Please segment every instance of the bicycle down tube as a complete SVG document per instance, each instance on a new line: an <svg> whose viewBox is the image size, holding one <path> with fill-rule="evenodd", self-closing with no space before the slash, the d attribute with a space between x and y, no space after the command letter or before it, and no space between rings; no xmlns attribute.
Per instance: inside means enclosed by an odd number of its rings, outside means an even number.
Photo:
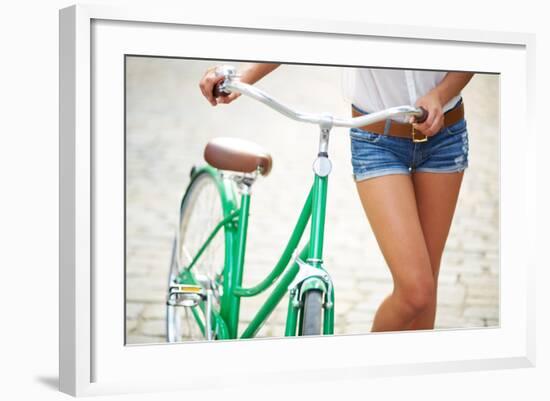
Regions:
<svg viewBox="0 0 550 401"><path fill-rule="evenodd" d="M232 251L225 270L226 290L222 298L219 314L227 326L226 330L229 338L238 338L237 332L239 317L240 297L251 297L263 292L272 286L277 279L287 270L287 272L281 280L282 285L277 287L253 320L243 336L246 339L247 333L256 332L285 295L288 286L298 271L291 268L286 269L302 237L311 215L313 188L307 197L300 215L288 242L276 265L263 281L251 288L245 288L241 286L244 268L244 264L250 195L245 193L241 197L240 208L232 210L214 229L201 246L188 267L192 268L200 258L204 250L210 243L216 235L221 235L220 227L228 224L232 239ZM194 284L198 283L191 270L184 269L179 277L179 282ZM303 252L298 256L303 259L308 258L308 253ZM201 324L199 316L194 314L195 319ZM213 318L216 320L217 312Z"/></svg>

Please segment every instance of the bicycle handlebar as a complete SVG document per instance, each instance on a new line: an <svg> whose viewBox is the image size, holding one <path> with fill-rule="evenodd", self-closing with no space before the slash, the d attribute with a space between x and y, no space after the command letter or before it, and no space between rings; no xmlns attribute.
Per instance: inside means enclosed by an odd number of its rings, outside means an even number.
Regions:
<svg viewBox="0 0 550 401"><path fill-rule="evenodd" d="M337 118L329 115L306 113L297 111L282 103L258 88L240 81L235 77L227 76L223 81L215 85L213 91L214 97L226 96L233 91L239 92L261 102L284 115L298 121L322 125L326 125L342 127L355 128L385 120L389 118L401 116L412 116L416 117L415 122L420 123L426 120L428 113L424 108L405 105L390 108L357 117L345 118Z"/></svg>

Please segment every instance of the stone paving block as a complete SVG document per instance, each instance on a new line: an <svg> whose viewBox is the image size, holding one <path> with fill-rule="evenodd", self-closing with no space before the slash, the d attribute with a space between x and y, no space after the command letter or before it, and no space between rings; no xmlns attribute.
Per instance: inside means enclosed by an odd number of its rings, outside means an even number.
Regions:
<svg viewBox="0 0 550 401"><path fill-rule="evenodd" d="M269 334L271 330L271 328L269 324L264 324L258 331L256 335L256 337L261 338L269 337Z"/></svg>
<svg viewBox="0 0 550 401"><path fill-rule="evenodd" d="M348 313L348 311L354 307L354 303L348 301L340 300L336 301L336 299L334 305L335 310L335 314L344 314Z"/></svg>
<svg viewBox="0 0 550 401"><path fill-rule="evenodd" d="M163 275L157 275L159 274L145 277L126 277L126 284L127 288L145 288L154 290L165 293L167 289L168 277L164 278Z"/></svg>
<svg viewBox="0 0 550 401"><path fill-rule="evenodd" d="M140 322L139 329L139 333L146 336L159 337L164 337L166 334L166 324L165 320L144 320Z"/></svg>
<svg viewBox="0 0 550 401"><path fill-rule="evenodd" d="M142 314L145 307L145 305L141 303L137 303L127 302L125 307L126 309L126 319L129 320L137 320L140 315Z"/></svg>
<svg viewBox="0 0 550 401"><path fill-rule="evenodd" d="M147 277L151 272L151 267L147 265L142 264L137 266L132 266L132 268L127 270L126 277L130 279L133 278L140 278Z"/></svg>
<svg viewBox="0 0 550 401"><path fill-rule="evenodd" d="M357 282L354 280L350 278L343 278L337 277L339 278L333 278L333 282L335 291L344 292L352 291L356 290Z"/></svg>
<svg viewBox="0 0 550 401"><path fill-rule="evenodd" d="M137 335L128 335L126 340L126 344L130 345L135 344L133 345L146 344L151 344L155 343L157 344L161 344L166 342L164 337L147 335L142 335L144 334L139 335L135 334Z"/></svg>
<svg viewBox="0 0 550 401"><path fill-rule="evenodd" d="M472 230L468 230L466 235L462 240L462 249L471 252L482 252L486 250L489 245L486 241L484 237L480 234Z"/></svg>
<svg viewBox="0 0 550 401"><path fill-rule="evenodd" d="M164 291L155 290L150 288L140 288L133 286L127 286L126 295L126 301L129 302L148 304L152 303L157 304L163 304L166 300L166 296Z"/></svg>
<svg viewBox="0 0 550 401"><path fill-rule="evenodd" d="M374 313L368 313L367 311L354 309L347 314L346 318L346 322L348 326L372 321Z"/></svg>
<svg viewBox="0 0 550 401"><path fill-rule="evenodd" d="M247 321L251 321L256 315L260 307L260 305L252 305L249 303L244 303L244 301L241 305L240 316L242 320Z"/></svg>
<svg viewBox="0 0 550 401"><path fill-rule="evenodd" d="M499 277L493 274L480 272L481 273L475 275L471 274L470 275L464 274L460 276L460 282L464 284L468 289L470 291L494 291L498 289L499 281Z"/></svg>
<svg viewBox="0 0 550 401"><path fill-rule="evenodd" d="M464 320L462 324L462 328L485 328L486 326L486 322L487 321L482 318L474 317L470 317L472 318L464 318Z"/></svg>
<svg viewBox="0 0 550 401"><path fill-rule="evenodd" d="M456 315L448 315L446 316L436 317L434 328L437 329L458 329L466 327L464 322L466 321L463 317Z"/></svg>
<svg viewBox="0 0 550 401"><path fill-rule="evenodd" d="M455 265L459 265L463 263L464 257L463 251L458 249L454 249L449 247L448 249L445 249L444 253L443 253L441 262L441 266L444 267L448 265L454 266Z"/></svg>
<svg viewBox="0 0 550 401"><path fill-rule="evenodd" d="M369 303L378 306L387 296L391 294L393 290L393 285L388 282L383 285L379 285L370 293L366 299Z"/></svg>
<svg viewBox="0 0 550 401"><path fill-rule="evenodd" d="M466 299L466 289L464 285L458 284L451 285L443 284L438 285L438 294L437 301L438 305L451 306L462 306Z"/></svg>
<svg viewBox="0 0 550 401"><path fill-rule="evenodd" d="M357 285L357 289L360 294L373 294L371 293L376 292L391 293L393 286L391 280L391 276L385 278L382 280L376 280L369 277L365 279L358 282Z"/></svg>
<svg viewBox="0 0 550 401"><path fill-rule="evenodd" d="M485 319L484 322L485 326L488 327L499 327L500 323L498 319Z"/></svg>
<svg viewBox="0 0 550 401"><path fill-rule="evenodd" d="M148 320L164 320L166 317L166 305L162 304L150 304L145 306L142 316L143 319Z"/></svg>
<svg viewBox="0 0 550 401"><path fill-rule="evenodd" d="M473 306L490 307L494 307L499 304L499 297L498 295L494 296L491 295L482 297L477 297L469 295L467 299L468 305Z"/></svg>
<svg viewBox="0 0 550 401"><path fill-rule="evenodd" d="M268 330L266 330L266 337L271 337L280 338L285 337L285 329L286 325L282 324L274 324L269 326Z"/></svg>
<svg viewBox="0 0 550 401"><path fill-rule="evenodd" d="M438 279L438 286L445 285L449 286L453 286L458 284L458 274L453 272L444 271L440 271L440 273Z"/></svg>
<svg viewBox="0 0 550 401"><path fill-rule="evenodd" d="M352 322L345 326L346 327L337 331L335 329L335 334L355 335L358 334L367 334L371 332L372 324L372 319L367 319L360 322Z"/></svg>
<svg viewBox="0 0 550 401"><path fill-rule="evenodd" d="M490 299L494 301L494 302L498 302L499 292L499 278L494 276L488 279L482 279L471 277L467 277L463 279L463 283L467 286L468 292L467 296L471 299Z"/></svg>
<svg viewBox="0 0 550 401"><path fill-rule="evenodd" d="M463 260L461 266L461 271L468 273L482 273L483 254L484 255L482 251L470 251L466 250L464 253Z"/></svg>
<svg viewBox="0 0 550 401"><path fill-rule="evenodd" d="M126 331L127 335L132 333L137 328L138 322L137 320L128 320L127 318L126 323Z"/></svg>
<svg viewBox="0 0 550 401"><path fill-rule="evenodd" d="M335 302L338 306L341 302L346 303L353 303L363 298L363 297L368 295L368 292L363 290L363 291L357 290L359 291L347 291L347 292L335 290Z"/></svg>
<svg viewBox="0 0 550 401"><path fill-rule="evenodd" d="M353 311L364 312L369 314L373 314L376 310L380 304L376 304L371 301L363 300L350 307L350 312L351 310Z"/></svg>
<svg viewBox="0 0 550 401"><path fill-rule="evenodd" d="M443 305L438 303L436 311L436 315L435 326L441 328L460 328L464 321L463 312L463 305L453 304L455 305Z"/></svg>
<svg viewBox="0 0 550 401"><path fill-rule="evenodd" d="M499 320L499 310L497 306L487 306L475 305L471 306L468 304L466 304L463 314L465 318L478 319Z"/></svg>

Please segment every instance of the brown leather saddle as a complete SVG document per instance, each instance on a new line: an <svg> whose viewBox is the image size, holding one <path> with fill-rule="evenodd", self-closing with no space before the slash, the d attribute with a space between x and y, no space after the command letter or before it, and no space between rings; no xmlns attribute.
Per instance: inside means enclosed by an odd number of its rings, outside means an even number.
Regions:
<svg viewBox="0 0 550 401"><path fill-rule="evenodd" d="M210 140L207 144L204 151L204 159L212 166L219 169L247 173L251 173L258 171L262 176L267 176L271 170L272 166L272 157L258 145L250 141L238 138L224 137L218 137Z"/></svg>

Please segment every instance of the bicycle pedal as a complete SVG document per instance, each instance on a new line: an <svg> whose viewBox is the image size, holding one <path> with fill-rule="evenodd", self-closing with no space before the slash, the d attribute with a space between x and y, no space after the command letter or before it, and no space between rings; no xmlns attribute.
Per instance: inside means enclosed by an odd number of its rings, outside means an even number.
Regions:
<svg viewBox="0 0 550 401"><path fill-rule="evenodd" d="M167 304L173 306L187 306L185 307L195 306L202 300L206 299L206 292L203 287L198 285L184 284L173 284L169 289Z"/></svg>

